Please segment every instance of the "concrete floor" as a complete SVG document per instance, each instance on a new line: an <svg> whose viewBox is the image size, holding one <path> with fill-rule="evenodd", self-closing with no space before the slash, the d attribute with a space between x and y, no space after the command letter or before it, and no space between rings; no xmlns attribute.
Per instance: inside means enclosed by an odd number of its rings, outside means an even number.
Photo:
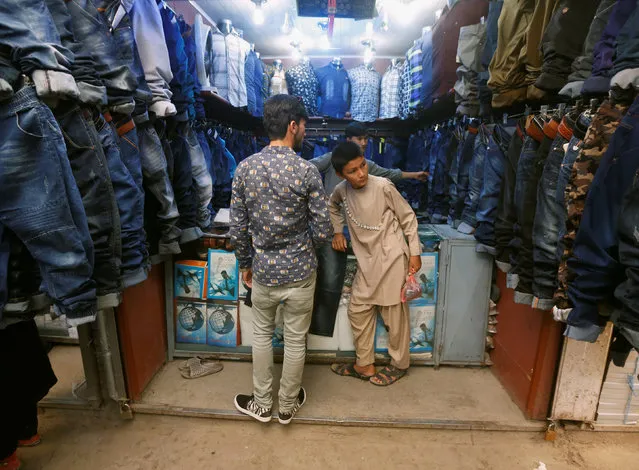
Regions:
<svg viewBox="0 0 639 470"><path fill-rule="evenodd" d="M137 415L133 421L123 421L105 413L47 409L40 417L40 431L44 440L38 448L18 450L25 464L24 470L126 470L221 469L226 470L355 469L514 470L536 470L542 461L548 470L600 470L637 468L639 440L635 434L582 432L561 434L556 442L545 442L541 433L519 432L491 432L337 427L292 424L286 427L274 422L264 425L260 423Z"/></svg>
<svg viewBox="0 0 639 470"><path fill-rule="evenodd" d="M305 369L304 384L308 394L307 404L298 416L310 420L379 420L386 421L403 420L418 424L423 421L431 424L454 425L460 422L472 424L475 429L487 424L489 428L507 427L514 429L540 429L545 423L527 421L489 369L480 369L445 367L435 371L432 367L413 367L407 377L390 387L377 387L367 382L351 378L340 377L332 373L328 365L307 365ZM252 363L226 361L224 370L217 374L192 380L183 379L178 371L179 360L166 365L156 376L139 402L145 405L179 407L201 410L211 410L235 414L233 398L236 393L250 393L252 389ZM275 390L281 371L281 365L275 364Z"/></svg>

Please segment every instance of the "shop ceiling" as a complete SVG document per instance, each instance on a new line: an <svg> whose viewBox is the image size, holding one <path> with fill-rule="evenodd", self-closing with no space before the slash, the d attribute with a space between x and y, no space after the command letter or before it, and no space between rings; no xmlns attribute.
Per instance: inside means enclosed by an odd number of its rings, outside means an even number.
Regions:
<svg viewBox="0 0 639 470"><path fill-rule="evenodd" d="M191 0L213 20L218 23L225 18L231 20L234 26L242 30L246 40L256 45L256 50L260 52L264 58L286 58L292 56L294 47L290 43L298 43L302 54L314 57L362 57L366 48L361 41L371 38L378 58L403 56L414 40L420 36L422 27L432 25L435 20L436 12L446 6L446 0L376 0L376 8L377 16L368 20L357 20L335 17L332 38L327 40L327 17L297 17L297 0ZM337 0L338 8L346 0ZM328 0L314 0L318 5ZM264 23L260 24L260 14Z"/></svg>

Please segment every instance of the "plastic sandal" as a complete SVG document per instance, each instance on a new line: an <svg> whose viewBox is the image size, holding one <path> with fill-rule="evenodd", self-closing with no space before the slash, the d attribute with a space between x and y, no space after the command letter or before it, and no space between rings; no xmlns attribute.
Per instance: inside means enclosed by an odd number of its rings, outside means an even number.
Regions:
<svg viewBox="0 0 639 470"><path fill-rule="evenodd" d="M192 364L189 369L184 370L180 371L182 376L187 379L193 379L217 373L223 370L223 364L220 362L205 362L199 361Z"/></svg>
<svg viewBox="0 0 639 470"><path fill-rule="evenodd" d="M356 371L354 364L334 364L331 366L331 370L338 375L346 377L353 377L362 380L368 381L373 376L367 376L363 375Z"/></svg>
<svg viewBox="0 0 639 470"><path fill-rule="evenodd" d="M378 372L374 376L370 378L370 382L374 385L379 386L388 386L393 384L399 380L407 374L406 370L399 369L393 366L386 366ZM380 382L372 381L374 379Z"/></svg>

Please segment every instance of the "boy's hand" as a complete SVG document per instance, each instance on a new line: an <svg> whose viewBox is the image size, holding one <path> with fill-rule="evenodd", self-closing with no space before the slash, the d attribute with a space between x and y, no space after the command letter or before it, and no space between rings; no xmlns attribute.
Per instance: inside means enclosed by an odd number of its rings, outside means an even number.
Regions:
<svg viewBox="0 0 639 470"><path fill-rule="evenodd" d="M246 269L248 270L242 272L242 278L243 282L247 288L252 289L253 285L252 280L252 269Z"/></svg>
<svg viewBox="0 0 639 470"><path fill-rule="evenodd" d="M420 270L422 265L421 256L411 256L409 262L409 274L412 275L416 274Z"/></svg>
<svg viewBox="0 0 639 470"><path fill-rule="evenodd" d="M334 235L332 243L332 246L334 250L342 252L346 252L347 248L347 241L344 235L340 233L334 234Z"/></svg>

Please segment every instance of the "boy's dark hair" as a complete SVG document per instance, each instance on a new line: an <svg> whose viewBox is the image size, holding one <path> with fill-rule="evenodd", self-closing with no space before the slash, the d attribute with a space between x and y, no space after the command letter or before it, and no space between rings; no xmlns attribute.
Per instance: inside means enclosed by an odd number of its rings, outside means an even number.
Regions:
<svg viewBox="0 0 639 470"><path fill-rule="evenodd" d="M362 148L356 143L347 141L339 144L332 152L331 162L337 173L342 173L343 169L350 161L363 156Z"/></svg>
<svg viewBox="0 0 639 470"><path fill-rule="evenodd" d="M270 140L276 140L283 139L286 135L287 129L290 122L294 121L299 124L302 119L307 121L308 117L304 104L299 98L289 95L280 94L272 97L267 100L264 105L264 127Z"/></svg>

